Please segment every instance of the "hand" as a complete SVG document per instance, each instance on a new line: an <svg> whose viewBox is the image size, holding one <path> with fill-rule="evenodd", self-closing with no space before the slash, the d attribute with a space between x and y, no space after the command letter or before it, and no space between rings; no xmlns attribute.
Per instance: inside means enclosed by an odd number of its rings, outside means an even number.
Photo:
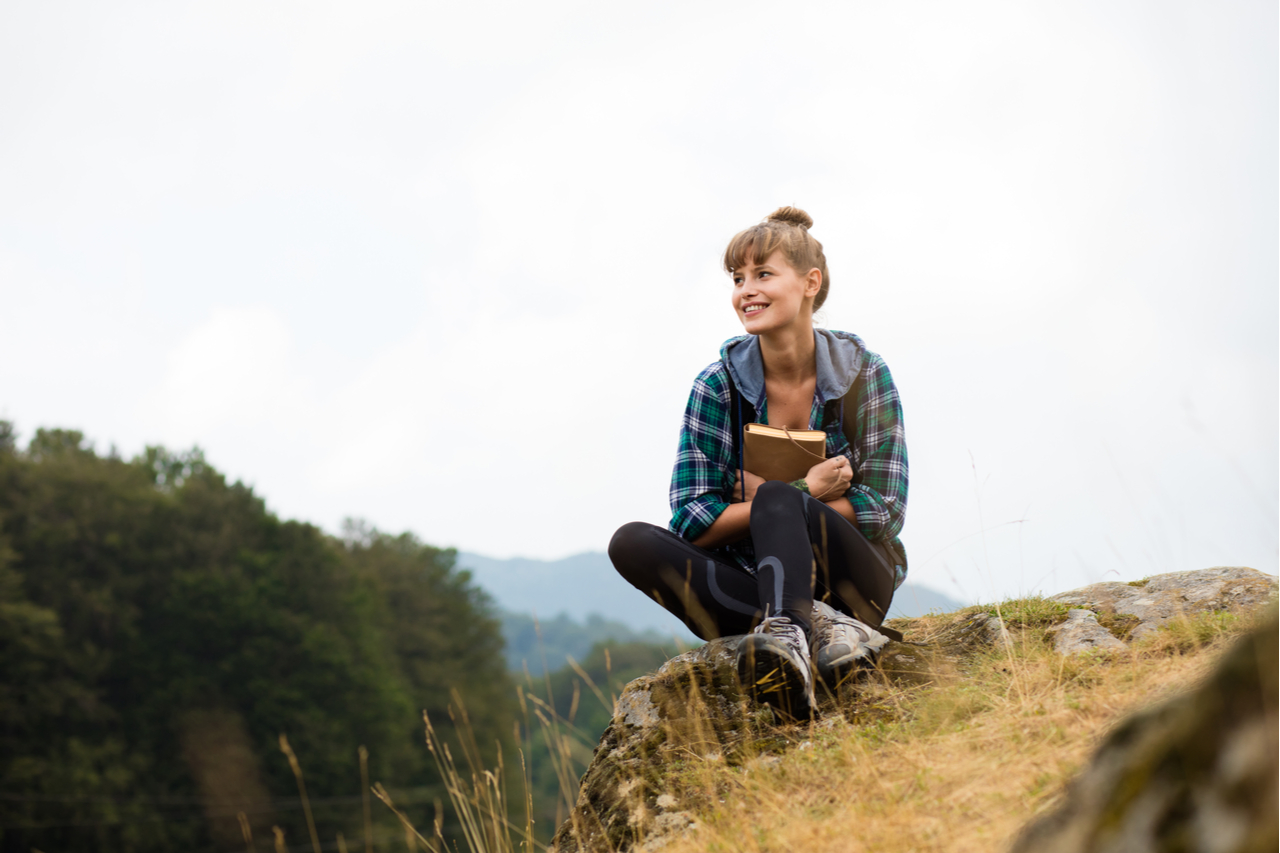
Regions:
<svg viewBox="0 0 1280 853"><path fill-rule="evenodd" d="M809 471L805 478L810 494L819 500L828 501L844 496L852 480L853 473L849 460L842 454L815 464Z"/></svg>
<svg viewBox="0 0 1280 853"><path fill-rule="evenodd" d="M766 480L748 471L744 471L745 497L746 502L752 501L759 486L763 484ZM735 471L729 499L730 503L736 503L743 502L743 488L738 484L737 472Z"/></svg>

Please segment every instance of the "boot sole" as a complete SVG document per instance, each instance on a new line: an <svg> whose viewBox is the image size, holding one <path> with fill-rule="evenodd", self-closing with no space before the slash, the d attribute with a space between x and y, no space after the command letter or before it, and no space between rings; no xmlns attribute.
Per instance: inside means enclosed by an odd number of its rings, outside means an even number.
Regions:
<svg viewBox="0 0 1280 853"><path fill-rule="evenodd" d="M765 703L790 719L798 721L811 719L813 710L802 675L778 641L760 634L750 634L745 637L738 651L737 668L740 682L756 702Z"/></svg>

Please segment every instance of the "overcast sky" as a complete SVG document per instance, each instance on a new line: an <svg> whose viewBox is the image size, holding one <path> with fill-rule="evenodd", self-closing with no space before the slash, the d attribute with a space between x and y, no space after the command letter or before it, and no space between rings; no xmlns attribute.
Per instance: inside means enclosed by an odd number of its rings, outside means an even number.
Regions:
<svg viewBox="0 0 1280 853"><path fill-rule="evenodd" d="M718 261L730 236L785 203L808 209L827 250L833 285L822 323L858 334L889 363L903 396L913 476L905 536L915 579L970 600L1228 563L1278 571L1277 5L1273 2L657 3L11 2L0 4L0 411L27 439L39 425L82 429L101 450L200 446L217 469L253 485L275 512L337 531L344 516L491 556L555 557L604 548L617 525L636 518L663 524L678 427L691 380L738 328Z"/></svg>

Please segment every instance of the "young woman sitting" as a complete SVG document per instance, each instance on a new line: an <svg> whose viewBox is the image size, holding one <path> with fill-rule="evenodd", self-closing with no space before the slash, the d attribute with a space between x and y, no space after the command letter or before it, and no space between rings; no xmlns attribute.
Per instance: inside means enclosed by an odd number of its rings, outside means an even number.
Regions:
<svg viewBox="0 0 1280 853"><path fill-rule="evenodd" d="M900 540L908 489L908 467L899 396L885 362L853 334L813 328L813 316L826 297L831 283L822 246L809 232L813 220L802 210L785 206L730 240L723 262L733 281L732 305L747 334L725 341L720 358L697 376L686 408L670 490L672 516L668 530L637 521L623 526L613 536L608 552L617 572L705 639L747 633L738 651L737 671L752 695L796 719L811 717L815 703L812 669L831 690L871 662L889 638L879 631L895 591L906 575L906 555ZM816 460L805 476L793 482L767 481L742 467L743 425L753 420L770 426L825 431L826 459Z"/></svg>

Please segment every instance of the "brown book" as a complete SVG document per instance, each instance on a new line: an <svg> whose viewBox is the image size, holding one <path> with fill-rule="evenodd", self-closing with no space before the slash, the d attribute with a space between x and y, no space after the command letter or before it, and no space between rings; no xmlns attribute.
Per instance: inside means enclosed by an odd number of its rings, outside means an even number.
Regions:
<svg viewBox="0 0 1280 853"><path fill-rule="evenodd" d="M745 426L743 448L745 469L767 480L790 482L804 477L810 468L825 458L826 432L818 430L789 430L756 423L750 423Z"/></svg>

